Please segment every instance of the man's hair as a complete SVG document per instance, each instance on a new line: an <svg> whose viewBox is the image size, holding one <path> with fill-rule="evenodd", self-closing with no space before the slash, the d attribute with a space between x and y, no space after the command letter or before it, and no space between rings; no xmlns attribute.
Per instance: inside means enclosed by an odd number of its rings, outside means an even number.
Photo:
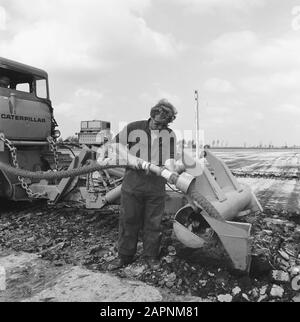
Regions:
<svg viewBox="0 0 300 322"><path fill-rule="evenodd" d="M170 123L174 121L176 118L177 111L175 107L169 102L165 99L161 99L154 107L152 107L150 114L151 118L155 118L156 115L160 115L160 118L166 122L166 123Z"/></svg>
<svg viewBox="0 0 300 322"><path fill-rule="evenodd" d="M10 81L10 78L6 76L1 76L0 78L0 82L1 84L5 84L9 85Z"/></svg>

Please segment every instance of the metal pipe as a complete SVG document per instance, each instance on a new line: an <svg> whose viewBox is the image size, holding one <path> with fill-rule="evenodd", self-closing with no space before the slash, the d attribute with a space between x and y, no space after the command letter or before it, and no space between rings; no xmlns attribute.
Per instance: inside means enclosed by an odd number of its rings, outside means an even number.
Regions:
<svg viewBox="0 0 300 322"><path fill-rule="evenodd" d="M200 153L200 138L199 136L200 132L199 115L199 97L197 89L195 92L196 110L196 159L199 159Z"/></svg>
<svg viewBox="0 0 300 322"><path fill-rule="evenodd" d="M19 146L44 146L49 145L49 142L45 141L10 141L14 144L12 145Z"/></svg>
<svg viewBox="0 0 300 322"><path fill-rule="evenodd" d="M111 175L121 178L124 177L125 173L125 169L108 169L107 172Z"/></svg>
<svg viewBox="0 0 300 322"><path fill-rule="evenodd" d="M120 144L117 147L120 157L127 161L129 166L131 166L134 168L140 169L151 172L166 179L168 183L176 186L180 190L185 193L187 193L188 189L193 181L195 180L194 176L187 173L183 173L180 175L165 168L162 168L158 166L145 161L130 154L126 147Z"/></svg>
<svg viewBox="0 0 300 322"><path fill-rule="evenodd" d="M104 199L106 203L112 203L121 197L121 190L122 186L120 184L118 187L112 190L105 195Z"/></svg>

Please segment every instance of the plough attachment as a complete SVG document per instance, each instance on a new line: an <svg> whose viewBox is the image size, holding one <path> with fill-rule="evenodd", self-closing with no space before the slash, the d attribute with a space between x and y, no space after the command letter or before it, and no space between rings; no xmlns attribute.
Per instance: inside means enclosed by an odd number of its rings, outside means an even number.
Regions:
<svg viewBox="0 0 300 322"><path fill-rule="evenodd" d="M174 224L174 231L178 239L188 247L195 248L203 247L207 239L205 232L210 227L218 236L233 263L235 269L243 271L249 271L251 260L250 238L251 224L230 221L237 217L255 212L262 212L263 210L257 199L249 187L244 185L239 184L225 163L217 158L209 151L205 151L207 164L195 159L195 166L187 170L188 173L195 176L195 181L190 185L187 195L190 204L179 210L175 217ZM198 225L196 235L193 231L193 223L188 228L184 225L190 216ZM187 154L184 155L185 160L191 162L192 158ZM202 230L203 239L201 235Z"/></svg>

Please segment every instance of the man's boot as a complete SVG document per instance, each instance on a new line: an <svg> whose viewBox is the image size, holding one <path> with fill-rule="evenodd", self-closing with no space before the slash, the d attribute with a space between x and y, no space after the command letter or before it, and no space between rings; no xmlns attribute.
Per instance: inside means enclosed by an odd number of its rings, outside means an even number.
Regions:
<svg viewBox="0 0 300 322"><path fill-rule="evenodd" d="M118 255L120 256L109 263L107 269L110 271L116 270L123 267L128 265L134 262L134 256L132 256Z"/></svg>

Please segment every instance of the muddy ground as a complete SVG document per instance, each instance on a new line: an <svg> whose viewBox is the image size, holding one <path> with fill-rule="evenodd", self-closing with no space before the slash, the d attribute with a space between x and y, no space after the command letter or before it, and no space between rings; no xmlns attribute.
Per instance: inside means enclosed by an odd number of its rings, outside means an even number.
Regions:
<svg viewBox="0 0 300 322"><path fill-rule="evenodd" d="M230 261L217 238L212 239L209 245L200 250L188 249L178 242L173 233L173 216L165 215L163 221L163 235L161 259L161 269L154 271L150 270L142 258L142 242L138 246L138 253L135 263L126 268L112 272L115 276L144 282L151 286L155 286L177 295L185 297L194 296L212 302L217 301L284 302L299 301L298 278L300 271L300 218L297 212L288 212L268 207L267 199L263 200L264 214L252 214L239 220L252 224L252 262L250 274L242 274L233 270ZM48 262L50 266L62 270L66 267L80 266L95 272L106 272L108 263L116 257L116 242L118 234L118 226L119 206L111 206L99 211L84 210L83 205L69 202L50 207L46 202L26 203L14 203L1 200L0 221L0 257L16 252L24 252L37 255ZM13 291L8 299L0 299L10 301L26 299L33 295L30 287L17 289L18 281L10 281L8 287ZM41 280L35 277L34 281L40 286L47 283L42 274Z"/></svg>

